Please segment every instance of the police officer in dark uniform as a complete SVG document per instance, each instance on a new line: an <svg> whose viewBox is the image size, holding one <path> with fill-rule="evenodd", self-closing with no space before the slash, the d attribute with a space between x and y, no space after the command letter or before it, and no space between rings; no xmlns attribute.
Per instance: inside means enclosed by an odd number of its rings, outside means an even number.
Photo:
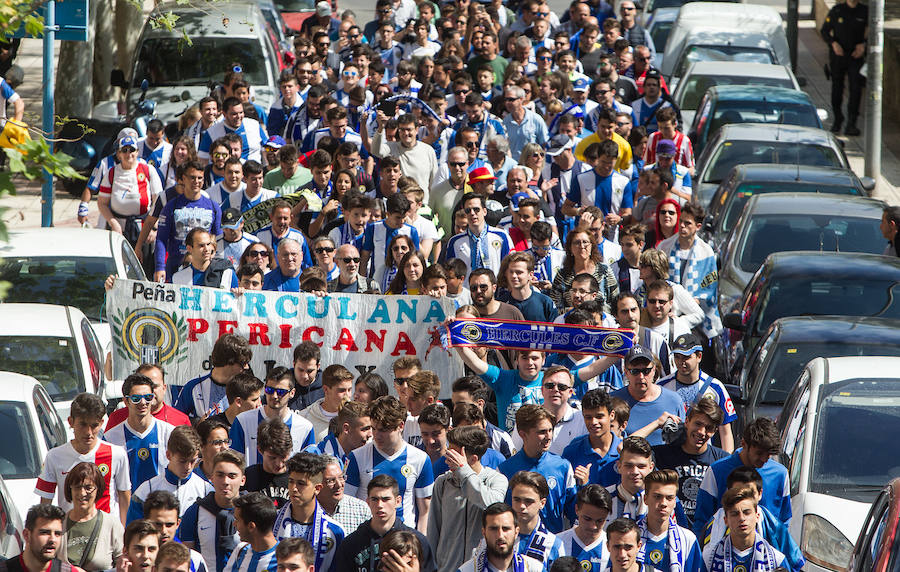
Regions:
<svg viewBox="0 0 900 572"><path fill-rule="evenodd" d="M832 79L832 106L835 120L830 131L839 133L845 117L842 111L842 103L845 77L849 85L849 98L847 112L847 124L844 134L852 136L860 135L860 131L856 124L859 113L863 79L860 73L865 57L868 17L868 7L857 0L847 0L837 4L829 11L821 30L822 38L829 44L830 54L830 67Z"/></svg>

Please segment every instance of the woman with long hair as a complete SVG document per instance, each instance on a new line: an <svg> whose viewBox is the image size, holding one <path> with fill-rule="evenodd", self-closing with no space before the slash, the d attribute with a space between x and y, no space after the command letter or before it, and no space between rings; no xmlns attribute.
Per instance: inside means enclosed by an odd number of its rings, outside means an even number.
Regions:
<svg viewBox="0 0 900 572"><path fill-rule="evenodd" d="M197 160L197 151L192 137L186 135L182 135L176 139L173 145L169 161L161 166L163 188L168 189L176 184L176 167L186 162Z"/></svg>
<svg viewBox="0 0 900 572"><path fill-rule="evenodd" d="M610 305L619 294L618 283L610 267L602 262L602 258L592 233L585 229L576 229L567 235L565 249L566 254L563 263L563 267L558 271L551 288L547 293L562 312L569 304L567 293L571 288L575 276L585 273L593 275L599 283L598 299L602 298L604 309L607 313L611 313Z"/></svg>
<svg viewBox="0 0 900 572"><path fill-rule="evenodd" d="M653 248L659 245L660 242L678 233L680 220L681 207L678 201L672 198L668 198L661 201L657 204L654 226L647 234L645 244Z"/></svg>
<svg viewBox="0 0 900 572"><path fill-rule="evenodd" d="M386 250L385 262L383 266L378 266L375 271L374 278L379 287L382 292L387 292L390 285L398 273L399 263L408 252L415 251L416 249L411 237L399 234L392 238Z"/></svg>
<svg viewBox="0 0 900 572"><path fill-rule="evenodd" d="M274 251L270 246L262 242L257 242L247 246L240 258L238 267L248 263L252 263L256 264L266 273L276 266Z"/></svg>
<svg viewBox="0 0 900 572"><path fill-rule="evenodd" d="M385 294L404 295L418 295L423 293L423 289L422 276L427 266L427 262L424 256L416 250L411 250L405 254L398 264L399 271L391 282Z"/></svg>

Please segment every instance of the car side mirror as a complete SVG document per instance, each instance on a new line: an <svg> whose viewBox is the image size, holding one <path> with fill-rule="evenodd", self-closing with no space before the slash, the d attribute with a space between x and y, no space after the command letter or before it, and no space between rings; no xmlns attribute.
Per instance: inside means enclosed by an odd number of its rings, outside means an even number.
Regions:
<svg viewBox="0 0 900 572"><path fill-rule="evenodd" d="M808 85L808 79L805 77L800 76L796 78L799 87L804 88Z"/></svg>
<svg viewBox="0 0 900 572"><path fill-rule="evenodd" d="M860 182L863 189L868 192L872 192L876 186L876 182L874 178L870 177L860 177Z"/></svg>
<svg viewBox="0 0 900 572"><path fill-rule="evenodd" d="M738 331L743 332L746 327L739 312L730 312L723 317L722 321L724 326L729 329Z"/></svg>
<svg viewBox="0 0 900 572"><path fill-rule="evenodd" d="M127 89L127 83L125 78L124 71L120 69L113 69L110 73L110 85L114 87L118 87L122 89Z"/></svg>

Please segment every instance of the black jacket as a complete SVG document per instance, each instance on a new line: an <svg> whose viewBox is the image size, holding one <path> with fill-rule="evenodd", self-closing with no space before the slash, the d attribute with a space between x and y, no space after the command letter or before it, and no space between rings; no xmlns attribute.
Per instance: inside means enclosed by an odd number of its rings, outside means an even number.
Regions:
<svg viewBox="0 0 900 572"><path fill-rule="evenodd" d="M367 520L342 541L336 554L333 569L342 572L378 572L380 560L379 543L383 537L374 532L371 526L371 520ZM437 572L437 569L431 547L426 537L417 531L405 525L398 518L390 531L403 530L413 531L418 538L423 548L423 564L420 572Z"/></svg>

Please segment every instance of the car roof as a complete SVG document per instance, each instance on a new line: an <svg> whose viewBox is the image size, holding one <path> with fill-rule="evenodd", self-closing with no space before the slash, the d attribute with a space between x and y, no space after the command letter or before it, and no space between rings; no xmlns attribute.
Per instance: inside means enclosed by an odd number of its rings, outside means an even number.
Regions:
<svg viewBox="0 0 900 572"><path fill-rule="evenodd" d="M692 64L688 75L719 76L732 76L785 79L790 79L790 75L785 66L776 64L768 64L748 62L724 61L699 61Z"/></svg>
<svg viewBox="0 0 900 572"><path fill-rule="evenodd" d="M665 8L660 8L653 11L653 19L649 26L652 26L654 22L674 22L677 18L681 9L680 7L667 7Z"/></svg>
<svg viewBox="0 0 900 572"><path fill-rule="evenodd" d="M790 88L755 85L716 85L709 88L710 96L716 97L720 100L748 100L761 102L788 103L795 103L812 105L810 98L805 92Z"/></svg>
<svg viewBox="0 0 900 572"><path fill-rule="evenodd" d="M8 242L0 243L0 257L15 255L21 256L26 255L65 256L80 257L98 255L105 257L111 257L111 242L116 240L113 233L106 230L74 228L41 228L10 232Z"/></svg>
<svg viewBox="0 0 900 572"><path fill-rule="evenodd" d="M718 134L722 141L737 140L795 143L815 144L832 147L834 138L832 134L822 129L802 126L782 124L736 123L723 125L719 130Z"/></svg>
<svg viewBox="0 0 900 572"><path fill-rule="evenodd" d="M248 2L223 2L216 3L212 11L193 5L176 2L164 2L156 8L162 13L171 12L178 16L178 25L175 30L169 31L162 27L154 29L146 25L143 33L145 38L160 37L181 37L185 34L192 38L213 36L258 38L265 30L259 30L257 24L262 17L259 6ZM224 24L227 18L228 24Z"/></svg>
<svg viewBox="0 0 900 572"><path fill-rule="evenodd" d="M778 343L829 342L853 342L892 345L900 344L900 320L870 317L828 316L796 316L782 318L776 321L774 326L778 331Z"/></svg>
<svg viewBox="0 0 900 572"><path fill-rule="evenodd" d="M69 314L71 314L73 322L78 323L77 318L83 317L82 313L75 307L44 304L16 303L1 303L0 311L0 335L17 335L47 337L51 336L67 338L73 336L69 324Z"/></svg>
<svg viewBox="0 0 900 572"><path fill-rule="evenodd" d="M885 205L881 200L855 196L823 193L788 193L776 193L758 194L751 197L744 208L744 212L751 215L799 215L803 214L816 215L839 215L849 217L856 217L880 219Z"/></svg>
<svg viewBox="0 0 900 572"><path fill-rule="evenodd" d="M900 258L864 253L825 252L815 251L791 251L773 253L766 259L763 270L771 279L803 277L813 279L819 276L838 277L853 277L862 282L866 280L881 280L888 279L900 281Z"/></svg>
<svg viewBox="0 0 900 572"><path fill-rule="evenodd" d="M0 371L0 386L4 395L0 397L0 401L9 401L31 403L34 386L40 384L35 378L17 373L5 371Z"/></svg>
<svg viewBox="0 0 900 572"><path fill-rule="evenodd" d="M749 4L729 2L690 2L681 7L679 19L683 21L697 20L708 23L714 22L724 27L741 28L752 22L776 22L780 25L782 21L780 14L772 7L759 4Z"/></svg>
<svg viewBox="0 0 900 572"><path fill-rule="evenodd" d="M790 164L742 164L735 167L735 180L739 182L782 182L793 181L807 183L813 183L837 185L856 185L856 175L850 170L834 167L814 166Z"/></svg>
<svg viewBox="0 0 900 572"><path fill-rule="evenodd" d="M900 370L900 357L872 356L849 356L841 357L822 358L826 366L825 370L826 374L822 378L825 383L833 383L851 379L867 378L872 379L896 379L900 384L900 374L896 373Z"/></svg>

